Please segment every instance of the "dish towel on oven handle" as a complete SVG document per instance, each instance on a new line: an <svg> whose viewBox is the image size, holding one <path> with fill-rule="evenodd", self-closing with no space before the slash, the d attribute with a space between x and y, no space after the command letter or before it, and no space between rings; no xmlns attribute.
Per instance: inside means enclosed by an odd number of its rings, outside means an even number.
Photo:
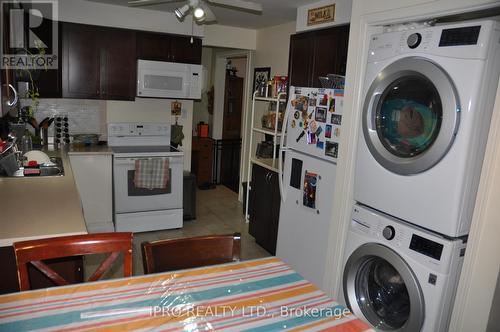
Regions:
<svg viewBox="0 0 500 332"><path fill-rule="evenodd" d="M134 183L135 187L140 188L145 188L150 190L155 189L162 189L166 188L169 180L169 158L148 158L146 159L137 159L135 162L135 170Z"/></svg>

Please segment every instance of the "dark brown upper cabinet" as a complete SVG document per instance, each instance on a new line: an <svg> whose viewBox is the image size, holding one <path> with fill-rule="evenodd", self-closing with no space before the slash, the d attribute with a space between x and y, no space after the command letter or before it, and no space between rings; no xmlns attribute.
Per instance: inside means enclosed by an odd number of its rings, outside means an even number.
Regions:
<svg viewBox="0 0 500 332"><path fill-rule="evenodd" d="M191 37L187 36L179 36L160 33L148 32L138 32L137 37L137 58L145 60L161 61L185 63L196 64L201 64L201 59L202 43L200 38L193 38L193 43L190 42Z"/></svg>
<svg viewBox="0 0 500 332"><path fill-rule="evenodd" d="M17 82L28 82L31 89L35 88L38 92L40 98L57 98L61 97L61 76L60 72L61 38L57 40L53 41L53 21L47 18L43 18L40 24L34 27L29 26L30 19L29 8L24 8L24 34L21 36L24 40L24 47L10 49L9 42L11 25L10 18L7 11L3 12L2 22L4 35L7 38L3 38L4 48L7 54L39 54L40 50L34 47L30 47L30 38L40 39L44 45L44 50L45 54L56 54L59 56L55 60L59 69L40 68L2 70L2 82L12 84L17 88ZM11 6L14 4L5 4ZM57 50L53 49L57 46Z"/></svg>
<svg viewBox="0 0 500 332"><path fill-rule="evenodd" d="M347 59L347 55L349 31L349 25L342 26L296 34L292 35L290 39L289 68L288 73L290 85L294 86L313 87L321 87L319 77L329 74L334 74L345 75Z"/></svg>
<svg viewBox="0 0 500 332"><path fill-rule="evenodd" d="M104 99L113 100L134 100L136 93L136 78L137 66L135 53L136 43L136 34L133 30L113 29L106 28L102 35L102 40L105 44L101 46L101 93Z"/></svg>
<svg viewBox="0 0 500 332"><path fill-rule="evenodd" d="M63 43L62 58L62 96L66 98L76 98L122 100L134 100L135 96L136 66L136 55L135 50L136 40L135 31L70 23L63 23L62 28Z"/></svg>

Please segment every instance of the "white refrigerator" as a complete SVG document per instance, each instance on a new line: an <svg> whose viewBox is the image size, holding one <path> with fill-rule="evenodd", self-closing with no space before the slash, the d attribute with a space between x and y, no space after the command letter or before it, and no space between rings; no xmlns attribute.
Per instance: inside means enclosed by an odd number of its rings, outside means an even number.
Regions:
<svg viewBox="0 0 500 332"><path fill-rule="evenodd" d="M282 136L279 159L281 203L276 255L288 264L305 278L322 289L327 253L329 232L331 225L333 198L336 170L336 166L341 130L343 99L343 89L301 88L292 86L284 120L287 134Z"/></svg>

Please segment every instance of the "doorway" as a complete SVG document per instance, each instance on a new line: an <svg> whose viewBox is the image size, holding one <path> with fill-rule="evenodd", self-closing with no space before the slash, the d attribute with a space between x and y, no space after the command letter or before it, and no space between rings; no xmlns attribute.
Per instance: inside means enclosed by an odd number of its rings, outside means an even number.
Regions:
<svg viewBox="0 0 500 332"><path fill-rule="evenodd" d="M217 151L220 152L220 183L238 194L240 180L241 136L243 104L244 86L247 58L239 56L237 57L231 57L227 58L225 78L223 119L222 128L222 138L217 141Z"/></svg>

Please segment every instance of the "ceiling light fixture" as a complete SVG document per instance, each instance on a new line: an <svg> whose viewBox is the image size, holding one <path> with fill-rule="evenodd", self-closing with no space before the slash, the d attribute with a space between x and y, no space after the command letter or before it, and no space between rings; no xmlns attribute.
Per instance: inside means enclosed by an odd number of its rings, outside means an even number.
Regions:
<svg viewBox="0 0 500 332"><path fill-rule="evenodd" d="M177 8L174 10L175 14L178 18L178 19L182 20L186 15L189 11L190 10L190 6L187 4L184 5L184 6Z"/></svg>
<svg viewBox="0 0 500 332"><path fill-rule="evenodd" d="M194 18L198 21L203 21L205 17L205 11L200 7L198 7L194 9L193 14Z"/></svg>

